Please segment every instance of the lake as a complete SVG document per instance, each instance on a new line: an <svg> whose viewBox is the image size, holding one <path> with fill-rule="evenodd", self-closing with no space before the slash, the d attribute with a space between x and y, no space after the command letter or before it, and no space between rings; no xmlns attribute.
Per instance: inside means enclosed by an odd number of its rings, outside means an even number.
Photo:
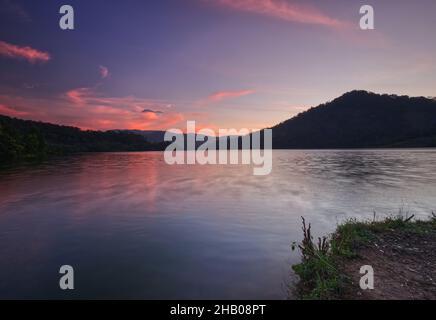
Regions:
<svg viewBox="0 0 436 320"><path fill-rule="evenodd" d="M287 299L295 277L290 266L299 261L299 253L290 251L291 243L302 239L301 215L311 222L317 236L333 232L337 223L349 218L372 219L374 210L380 218L403 211L426 219L436 208L436 150L371 150L273 151L273 172L267 176L253 176L252 167L240 165L218 166L168 166L163 159L163 153L113 153L87 154L55 159L36 165L22 166L0 171L0 298L103 298L174 299ZM70 264L75 270L75 290L65 292L59 289L59 267Z"/></svg>

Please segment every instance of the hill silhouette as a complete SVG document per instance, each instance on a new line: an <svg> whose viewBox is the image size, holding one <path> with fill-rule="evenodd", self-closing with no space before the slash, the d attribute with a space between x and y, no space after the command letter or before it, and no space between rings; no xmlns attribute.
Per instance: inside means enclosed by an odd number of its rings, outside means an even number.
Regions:
<svg viewBox="0 0 436 320"><path fill-rule="evenodd" d="M352 91L330 102L308 110L272 128L273 132L273 148L278 149L288 149L295 148L310 149L347 148L411 147L436 147L436 100L431 98L387 95L381 95L364 91Z"/></svg>
<svg viewBox="0 0 436 320"><path fill-rule="evenodd" d="M84 131L74 127L56 125L47 123L18 119L0 115L0 162L23 159L36 158L44 157L48 155L59 154L64 154L78 152L99 152L122 151L144 151L163 150L166 146L162 143L155 143L149 142L143 137L137 134L122 132Z"/></svg>
<svg viewBox="0 0 436 320"><path fill-rule="evenodd" d="M273 149L323 149L396 147L401 148L436 147L436 99L432 98L386 95L381 95L364 91L351 91L332 101L310 109L272 128L273 132ZM0 162L9 161L17 159L42 157L47 155L77 152L140 151L164 150L168 143L163 142L164 131L117 130L109 131L83 131L78 128L13 118L0 115ZM228 139L227 136L219 139Z"/></svg>

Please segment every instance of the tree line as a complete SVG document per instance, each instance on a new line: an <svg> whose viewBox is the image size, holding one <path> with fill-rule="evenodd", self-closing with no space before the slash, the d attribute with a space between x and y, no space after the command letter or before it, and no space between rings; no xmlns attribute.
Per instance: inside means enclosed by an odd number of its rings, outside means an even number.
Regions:
<svg viewBox="0 0 436 320"><path fill-rule="evenodd" d="M52 155L58 155L82 152L101 152L136 151L153 151L164 150L166 144L162 143L150 143L144 137L134 134L122 132L85 131L75 127L63 126L40 122L12 118L5 116L0 116L0 162L8 162L16 160L21 160L42 158Z"/></svg>

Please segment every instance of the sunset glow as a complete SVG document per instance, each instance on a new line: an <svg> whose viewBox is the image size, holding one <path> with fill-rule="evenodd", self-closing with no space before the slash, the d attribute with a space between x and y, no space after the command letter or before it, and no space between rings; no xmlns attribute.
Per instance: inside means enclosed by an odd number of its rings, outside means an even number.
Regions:
<svg viewBox="0 0 436 320"><path fill-rule="evenodd" d="M432 16L436 9L434 1L425 1L411 10L412 3L404 1L385 1L376 5L376 30L363 31L358 28L360 1L339 1L335 2L288 0L194 0L155 2L132 1L126 8L121 2L105 6L105 18L101 17L100 2L71 1L76 11L76 30L63 31L58 28L59 15L33 1L15 1L4 1L0 33L0 113L10 116L76 126L85 129L143 129L164 130L175 127L182 128L187 120L195 120L199 127L226 128L260 128L273 126L311 107L330 100L350 90L360 89L382 93L434 96L436 85L436 44L419 39L430 39L436 26Z"/></svg>

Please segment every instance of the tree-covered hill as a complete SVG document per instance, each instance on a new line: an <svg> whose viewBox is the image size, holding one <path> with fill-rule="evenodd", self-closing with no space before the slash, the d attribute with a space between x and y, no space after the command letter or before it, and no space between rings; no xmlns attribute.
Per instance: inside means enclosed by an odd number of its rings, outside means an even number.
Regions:
<svg viewBox="0 0 436 320"><path fill-rule="evenodd" d="M0 115L0 161L9 161L17 159L25 159L42 157L52 154L63 154L77 152L98 152L121 151L141 151L164 150L164 143L149 143L144 137L134 134L118 132L84 131L74 127L63 126L46 123L18 119Z"/></svg>
<svg viewBox="0 0 436 320"><path fill-rule="evenodd" d="M431 98L388 95L381 95L364 91L352 91L330 102L311 109L293 118L273 127L273 147L286 149L293 148L313 149L334 148L366 148L389 147L436 147L436 100Z"/></svg>

